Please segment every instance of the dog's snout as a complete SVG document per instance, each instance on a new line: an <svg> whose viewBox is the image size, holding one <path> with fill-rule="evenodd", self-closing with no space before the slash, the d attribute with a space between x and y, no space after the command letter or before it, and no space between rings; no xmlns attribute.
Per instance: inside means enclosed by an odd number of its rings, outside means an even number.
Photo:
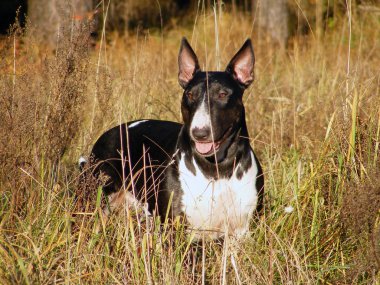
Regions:
<svg viewBox="0 0 380 285"><path fill-rule="evenodd" d="M211 132L210 128L206 127L202 127L204 128L194 128L192 131L192 135L194 138L195 139L200 141L208 139L211 133Z"/></svg>

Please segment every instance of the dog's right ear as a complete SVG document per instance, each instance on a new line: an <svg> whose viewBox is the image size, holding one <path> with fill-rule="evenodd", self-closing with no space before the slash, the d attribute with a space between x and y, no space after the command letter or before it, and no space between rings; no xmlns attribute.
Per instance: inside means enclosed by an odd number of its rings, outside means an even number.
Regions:
<svg viewBox="0 0 380 285"><path fill-rule="evenodd" d="M188 42L186 38L184 37L181 42L181 46L179 51L178 62L179 67L178 78L180 86L185 89L186 88L188 84L194 76L196 72L200 71L200 69L197 57L195 53Z"/></svg>
<svg viewBox="0 0 380 285"><path fill-rule="evenodd" d="M226 71L232 74L232 75L239 83L244 89L248 87L254 80L253 72L255 62L255 58L252 44L250 39L247 39L243 45L240 49L231 60L226 69Z"/></svg>

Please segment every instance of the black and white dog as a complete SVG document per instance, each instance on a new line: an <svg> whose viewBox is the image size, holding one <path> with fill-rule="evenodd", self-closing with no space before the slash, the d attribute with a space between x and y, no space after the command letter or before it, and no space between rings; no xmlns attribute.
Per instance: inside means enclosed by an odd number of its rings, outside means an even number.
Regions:
<svg viewBox="0 0 380 285"><path fill-rule="evenodd" d="M146 206L151 214L159 215L163 218L168 217L184 216L189 227L198 234L203 233L214 239L222 237L227 234L239 237L248 231L250 218L262 205L264 180L261 167L251 147L245 119L245 110L243 104L243 91L253 82L253 71L255 60L251 41L247 40L230 62L224 72L205 72L200 70L197 57L186 39L182 39L178 60L179 68L178 80L184 91L181 104L183 124L174 122L154 120L140 120L117 126L104 133L94 145L91 156L94 162L94 175L98 177L101 172L107 177L103 190L108 197L112 208L134 201Z"/></svg>

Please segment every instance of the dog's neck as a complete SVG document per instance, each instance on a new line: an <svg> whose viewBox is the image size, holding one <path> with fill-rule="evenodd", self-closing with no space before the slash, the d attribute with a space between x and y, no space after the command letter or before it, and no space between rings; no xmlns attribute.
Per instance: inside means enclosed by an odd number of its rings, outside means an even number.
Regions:
<svg viewBox="0 0 380 285"><path fill-rule="evenodd" d="M177 146L179 150L178 155L178 160L184 152L182 159L185 159L185 162L188 169L195 174L195 167L194 163L196 163L198 167L206 177L213 179L226 178L230 178L241 161L245 166L249 166L251 162L250 157L245 154L250 151L249 137L244 114L243 115L240 123L233 132L233 136L225 142L228 145L224 153L217 153L214 155L207 157L202 156L194 152L190 144L190 137L185 125L183 127L179 135ZM245 159L250 161L242 162Z"/></svg>

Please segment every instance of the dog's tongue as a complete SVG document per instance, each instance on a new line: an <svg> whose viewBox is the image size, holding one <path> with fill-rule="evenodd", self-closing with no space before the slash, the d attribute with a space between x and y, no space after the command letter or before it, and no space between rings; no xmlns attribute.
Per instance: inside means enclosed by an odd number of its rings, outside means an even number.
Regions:
<svg viewBox="0 0 380 285"><path fill-rule="evenodd" d="M212 150L213 144L212 142L205 143L195 142L195 146L198 152L202 154L206 154L210 152Z"/></svg>

